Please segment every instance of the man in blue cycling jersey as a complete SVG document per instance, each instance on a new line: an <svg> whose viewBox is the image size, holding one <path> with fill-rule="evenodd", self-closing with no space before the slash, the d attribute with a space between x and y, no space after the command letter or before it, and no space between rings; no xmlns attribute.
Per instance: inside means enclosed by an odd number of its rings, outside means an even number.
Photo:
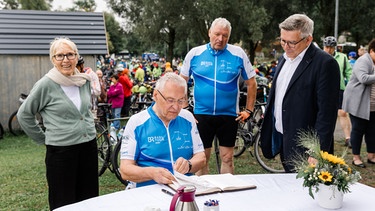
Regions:
<svg viewBox="0 0 375 211"><path fill-rule="evenodd" d="M229 21L224 18L218 18L213 21L208 33L210 39L210 43L193 48L187 55L184 61L181 71L181 75L187 81L192 75L194 82L194 113L198 123L198 129L203 142L207 161L209 160L214 136L218 138L220 147L221 167L220 173L234 173L233 152L237 132L238 120L246 120L250 115L254 108L257 87L255 77L256 74L246 54L240 47L228 44L228 42L231 32L231 25ZM239 82L241 76L247 85L247 94L246 109L240 113L239 108ZM208 174L208 165L207 163L199 174Z"/></svg>
<svg viewBox="0 0 375 211"><path fill-rule="evenodd" d="M189 111L182 109L186 102L187 90L187 85L182 77L174 73L167 73L157 81L153 94L154 103L148 109L134 115L129 120L127 124L122 138L120 171L123 179L135 182L137 187L158 183L163 184L170 184L174 178L172 173L176 171L183 174L188 174L197 172L206 162L203 145L195 121L194 117Z"/></svg>

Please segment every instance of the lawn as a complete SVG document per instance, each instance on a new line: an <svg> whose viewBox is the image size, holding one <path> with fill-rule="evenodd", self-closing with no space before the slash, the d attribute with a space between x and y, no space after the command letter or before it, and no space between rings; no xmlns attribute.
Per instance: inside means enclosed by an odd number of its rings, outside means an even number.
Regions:
<svg viewBox="0 0 375 211"><path fill-rule="evenodd" d="M0 141L0 210L48 210L47 191L47 185L45 175L44 157L45 153L45 147L34 144L30 139L25 136L19 137L15 137L8 134ZM266 173L257 162L255 158L250 156L250 153L246 152L243 155L235 159L235 174L251 174ZM107 170L100 178L100 195L106 194L118 191L123 190L124 186L117 180L114 174ZM366 169L360 169L363 179L359 182L375 187L375 165L368 164ZM343 141L336 141L335 148L336 153L340 155L344 148ZM213 156L210 162L212 173L216 173L216 168L214 167ZM346 161L351 164L351 153L347 154Z"/></svg>

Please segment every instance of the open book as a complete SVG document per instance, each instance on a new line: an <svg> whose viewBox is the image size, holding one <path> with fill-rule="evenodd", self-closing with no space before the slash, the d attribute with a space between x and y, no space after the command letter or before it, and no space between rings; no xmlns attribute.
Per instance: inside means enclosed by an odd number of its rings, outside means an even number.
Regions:
<svg viewBox="0 0 375 211"><path fill-rule="evenodd" d="M174 175L177 181L171 184L167 185L176 191L180 186L187 185L194 185L196 188L196 196L214 193L228 191L236 191L241 190L252 189L256 188L256 186L240 179L229 173L225 174L208 175L196 176L186 176L176 171Z"/></svg>

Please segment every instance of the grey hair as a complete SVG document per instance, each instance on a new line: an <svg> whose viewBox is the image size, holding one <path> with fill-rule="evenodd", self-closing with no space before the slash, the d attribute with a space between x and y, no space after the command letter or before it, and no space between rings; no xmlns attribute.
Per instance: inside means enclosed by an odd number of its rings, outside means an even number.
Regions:
<svg viewBox="0 0 375 211"><path fill-rule="evenodd" d="M301 36L304 37L311 36L313 35L314 27L314 22L309 17L304 14L295 14L290 16L281 23L279 25L280 30L282 29L288 31L297 31L297 30L301 32Z"/></svg>
<svg viewBox="0 0 375 211"><path fill-rule="evenodd" d="M50 50L49 54L51 62L53 63L53 57L55 54L58 48L65 44L69 46L76 54L77 52L77 57L75 58L79 58L80 56L76 44L67 37L56 37L50 44Z"/></svg>
<svg viewBox="0 0 375 211"><path fill-rule="evenodd" d="M229 31L229 36L231 33L231 28L232 30L231 24L227 19L220 17L218 18L216 18L212 23L210 29L211 30L217 25L223 27L223 28L227 28Z"/></svg>
<svg viewBox="0 0 375 211"><path fill-rule="evenodd" d="M165 86L166 82L169 82L174 84L177 86L183 87L184 88L184 92L186 95L187 91L187 84L186 80L179 75L173 72L168 72L161 76L160 79L156 82L155 89L158 90L163 91Z"/></svg>

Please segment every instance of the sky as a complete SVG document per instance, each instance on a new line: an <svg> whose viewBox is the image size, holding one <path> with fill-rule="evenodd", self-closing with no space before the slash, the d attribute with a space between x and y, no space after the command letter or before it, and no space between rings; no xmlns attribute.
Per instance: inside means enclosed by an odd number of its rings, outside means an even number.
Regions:
<svg viewBox="0 0 375 211"><path fill-rule="evenodd" d="M74 0L54 0L52 4L53 8L51 9L54 10L60 7L63 9L70 8L74 5L73 4ZM95 12L98 12L109 11L109 10L106 5L106 2L103 0L95 0L97 6Z"/></svg>

